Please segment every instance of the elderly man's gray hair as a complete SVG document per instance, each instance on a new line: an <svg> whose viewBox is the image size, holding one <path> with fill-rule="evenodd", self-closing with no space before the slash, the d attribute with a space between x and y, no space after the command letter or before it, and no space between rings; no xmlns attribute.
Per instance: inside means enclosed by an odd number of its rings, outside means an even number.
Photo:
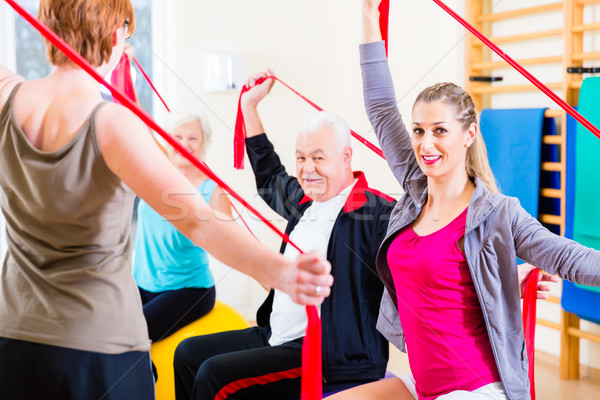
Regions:
<svg viewBox="0 0 600 400"><path fill-rule="evenodd" d="M303 120L300 126L299 135L308 135L313 133L322 128L326 128L335 134L337 141L339 150L342 151L346 146L350 146L350 129L346 121L334 114L323 111L309 115Z"/></svg>

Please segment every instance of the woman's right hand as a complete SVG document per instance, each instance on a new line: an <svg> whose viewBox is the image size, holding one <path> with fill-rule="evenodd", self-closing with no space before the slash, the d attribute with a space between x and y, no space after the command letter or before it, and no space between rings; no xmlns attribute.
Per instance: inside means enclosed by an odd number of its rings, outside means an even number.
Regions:
<svg viewBox="0 0 600 400"><path fill-rule="evenodd" d="M303 305L317 305L322 303L325 298L329 296L334 279L331 273L331 266L329 262L320 258L315 251L310 253L299 255L290 271L288 278L281 289L289 295L297 303Z"/></svg>
<svg viewBox="0 0 600 400"><path fill-rule="evenodd" d="M367 43L379 41L382 39L380 30L379 25L379 16L380 18L379 6L382 0L363 0L363 8L362 12L363 16L363 43Z"/></svg>
<svg viewBox="0 0 600 400"><path fill-rule="evenodd" d="M367 9L371 10L374 9L378 9L379 5L381 2L381 0L363 0L363 9Z"/></svg>
<svg viewBox="0 0 600 400"><path fill-rule="evenodd" d="M127 43L125 43L124 48L124 52L128 57L130 61L134 61L133 60L135 56L135 49L131 44Z"/></svg>

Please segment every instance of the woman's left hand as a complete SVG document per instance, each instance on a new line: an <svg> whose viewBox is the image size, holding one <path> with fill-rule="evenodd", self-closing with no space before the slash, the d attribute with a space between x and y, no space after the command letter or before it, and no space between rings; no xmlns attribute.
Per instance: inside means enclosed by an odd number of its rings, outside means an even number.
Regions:
<svg viewBox="0 0 600 400"><path fill-rule="evenodd" d="M544 273L540 273L539 275L537 287L537 299L547 299L550 294L549 294L551 287L543 282L552 282L556 283L560 281L558 277ZM521 298L523 298L528 278L530 274L536 267L526 263L518 265L518 273L520 290L520 294Z"/></svg>
<svg viewBox="0 0 600 400"><path fill-rule="evenodd" d="M124 48L124 52L128 57L131 62L135 56L135 49L131 44L127 43L125 43Z"/></svg>

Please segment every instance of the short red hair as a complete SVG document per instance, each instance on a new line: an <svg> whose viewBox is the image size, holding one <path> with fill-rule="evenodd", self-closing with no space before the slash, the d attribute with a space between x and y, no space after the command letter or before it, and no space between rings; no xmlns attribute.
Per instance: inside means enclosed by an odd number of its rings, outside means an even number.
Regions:
<svg viewBox="0 0 600 400"><path fill-rule="evenodd" d="M119 28L128 23L127 34L133 33L135 25L135 19L134 10L130 0L41 0L39 5L38 18L94 66L98 67L109 60L112 52L112 34ZM70 62L67 56L46 40L48 60L55 66L61 66Z"/></svg>

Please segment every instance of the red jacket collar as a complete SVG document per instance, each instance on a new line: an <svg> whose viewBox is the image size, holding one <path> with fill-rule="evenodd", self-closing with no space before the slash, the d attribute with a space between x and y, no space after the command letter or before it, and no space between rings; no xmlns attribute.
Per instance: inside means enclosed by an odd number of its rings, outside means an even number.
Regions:
<svg viewBox="0 0 600 400"><path fill-rule="evenodd" d="M345 203L343 209L345 213L348 213L356 210L363 206L368 200L365 192L367 191L372 192L385 198L390 201L394 201L394 199L376 190L369 188L364 173L361 171L356 171L352 174L357 181L354 185L352 190ZM305 196L300 200L299 205L312 201L311 197Z"/></svg>

